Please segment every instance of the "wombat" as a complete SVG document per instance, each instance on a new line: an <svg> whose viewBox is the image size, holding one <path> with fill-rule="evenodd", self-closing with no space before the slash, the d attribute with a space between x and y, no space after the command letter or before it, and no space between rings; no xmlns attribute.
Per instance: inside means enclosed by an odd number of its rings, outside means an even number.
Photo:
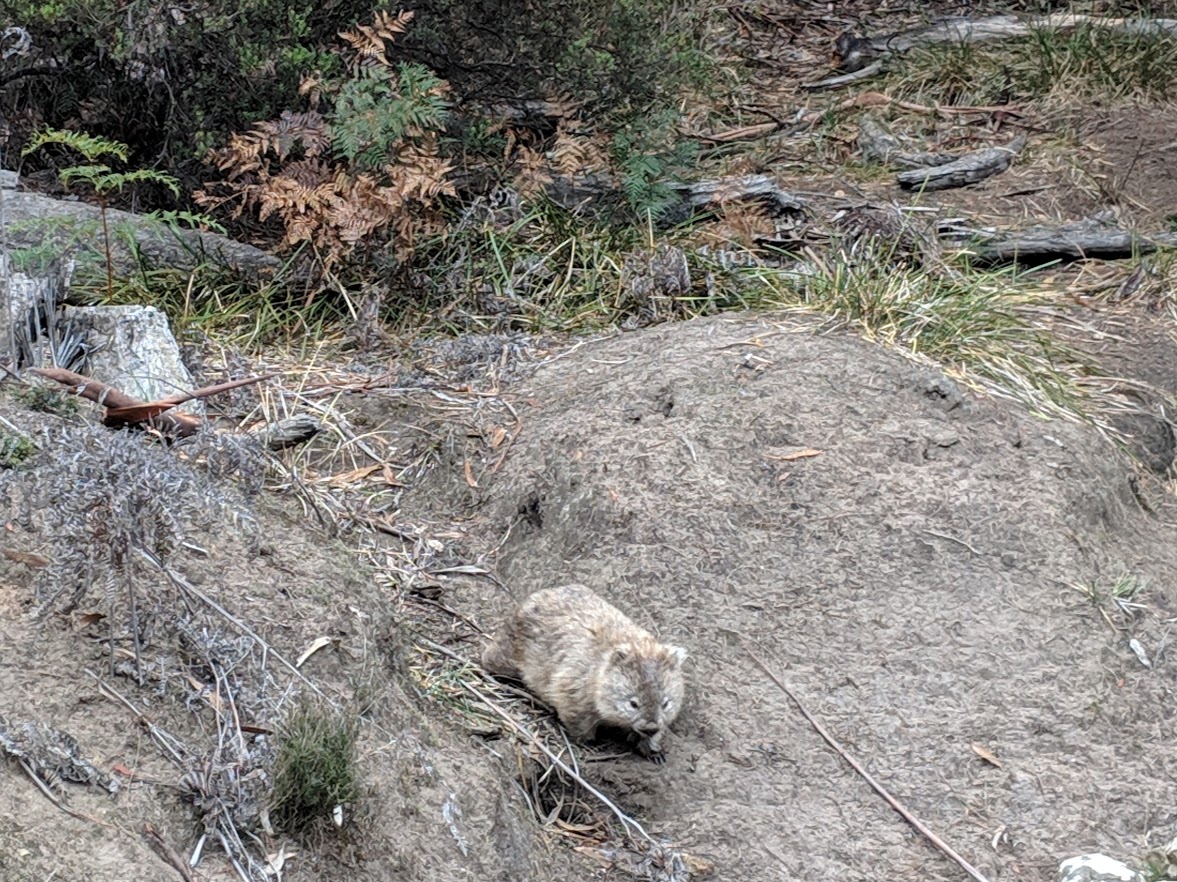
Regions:
<svg viewBox="0 0 1177 882"><path fill-rule="evenodd" d="M483 653L483 667L490 673L516 678L552 706L574 739L591 740L600 725L622 728L638 735L641 753L661 763L662 742L668 727L681 709L684 692L682 665L687 653L680 647L664 644L589 589L579 584L537 591L521 603Z"/></svg>

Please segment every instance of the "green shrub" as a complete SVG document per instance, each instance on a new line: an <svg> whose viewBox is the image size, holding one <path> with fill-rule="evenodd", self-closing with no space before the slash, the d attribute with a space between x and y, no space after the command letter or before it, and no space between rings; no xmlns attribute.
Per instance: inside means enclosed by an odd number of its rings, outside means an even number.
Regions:
<svg viewBox="0 0 1177 882"><path fill-rule="evenodd" d="M190 186L199 178L204 152L225 140L229 133L297 104L301 76L312 69L329 73L340 68L337 33L387 5L379 0L207 0L195 7L148 0L7 0L3 24L25 27L32 39L32 50L19 67L32 71L9 83L0 94L0 114L7 119L32 119L34 126L77 127L132 144L134 161L166 168Z"/></svg>
<svg viewBox="0 0 1177 882"><path fill-rule="evenodd" d="M698 87L707 80L708 64L698 41L707 10L714 6L693 0L612 0L606 4L569 0L420 0L411 6L417 12L416 25L403 44L409 56L427 64L454 85L461 99L473 98L491 104L510 98L554 98L564 96L584 105L591 117L639 117L660 104L671 104L683 89Z"/></svg>
<svg viewBox="0 0 1177 882"><path fill-rule="evenodd" d="M356 743L359 732L358 717L306 700L293 708L280 729L272 773L272 789L269 810L270 818L280 829L290 833L306 832L330 821L338 807L350 808L360 796Z"/></svg>

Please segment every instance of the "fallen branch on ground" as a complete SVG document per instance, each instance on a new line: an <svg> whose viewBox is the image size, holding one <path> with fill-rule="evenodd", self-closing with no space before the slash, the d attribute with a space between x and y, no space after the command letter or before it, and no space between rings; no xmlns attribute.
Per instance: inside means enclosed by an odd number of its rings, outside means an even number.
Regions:
<svg viewBox="0 0 1177 882"><path fill-rule="evenodd" d="M974 229L958 224L939 227L939 237L962 240L962 246L976 263L989 264L1019 262L1041 263L1054 260L1099 259L1122 259L1153 252L1162 247L1177 247L1177 234L1165 232L1145 235L1110 225L1105 218L1095 217L1072 223L1035 225L1016 231L1002 231Z"/></svg>
<svg viewBox="0 0 1177 882"><path fill-rule="evenodd" d="M918 168L899 173L896 178L901 187L928 191L959 187L978 182L1008 169L1014 157L1024 148L1026 141L1025 136L1020 136L1008 145L972 152L947 163L927 168Z"/></svg>
<svg viewBox="0 0 1177 882"><path fill-rule="evenodd" d="M894 809L912 826L923 835L937 848L961 867L977 882L989 882L989 880L918 819L867 772L863 766L835 739L818 719L812 715L798 697L752 650L744 638L739 636L740 643L749 657L769 678L779 688L789 697L822 738Z"/></svg>
<svg viewBox="0 0 1177 882"><path fill-rule="evenodd" d="M928 26L896 34L872 37L858 37L851 34L842 34L835 43L835 59L839 70L849 70L852 74L829 78L805 88L837 88L861 80L869 68L872 74L881 70L881 59L893 54L900 54L920 46L950 43L965 44L1027 37L1044 30L1064 31L1087 25L1136 35L1177 36L1177 19L1152 18L1148 19L1115 18L1075 13L1057 13L1023 20L1014 15L1000 15L974 20L961 17L946 18Z"/></svg>
<svg viewBox="0 0 1177 882"><path fill-rule="evenodd" d="M190 414L169 412L174 408L188 401L202 398L269 379L269 375L232 381L186 393L181 393L151 402L145 402L108 385L71 371L60 368L33 368L29 372L48 378L68 387L69 392L99 404L105 408L103 424L111 428L146 425L172 437L186 437L195 434L205 424L204 420Z"/></svg>

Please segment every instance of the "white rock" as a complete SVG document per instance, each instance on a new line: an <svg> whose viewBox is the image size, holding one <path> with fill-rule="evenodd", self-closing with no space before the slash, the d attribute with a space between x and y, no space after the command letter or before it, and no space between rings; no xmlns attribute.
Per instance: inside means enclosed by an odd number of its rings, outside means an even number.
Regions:
<svg viewBox="0 0 1177 882"><path fill-rule="evenodd" d="M1144 877L1138 872L1119 861L1102 854L1095 853L1075 857L1062 862L1059 868L1059 882L1145 882Z"/></svg>
<svg viewBox="0 0 1177 882"><path fill-rule="evenodd" d="M183 363L179 348L171 332L165 314L153 306L102 306L98 307L66 307L65 316L85 337L89 350L80 372L144 401L151 401L194 389L193 380ZM179 409L200 415L204 410L199 402L189 402Z"/></svg>

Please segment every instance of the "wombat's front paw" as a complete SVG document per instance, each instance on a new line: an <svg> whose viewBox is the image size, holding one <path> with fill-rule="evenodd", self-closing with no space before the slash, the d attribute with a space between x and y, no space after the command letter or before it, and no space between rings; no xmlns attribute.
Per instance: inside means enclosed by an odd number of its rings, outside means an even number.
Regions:
<svg viewBox="0 0 1177 882"><path fill-rule="evenodd" d="M639 752L646 758L658 765L664 764L666 760L665 755L661 747L660 742L653 742L649 739L643 739L639 744Z"/></svg>

